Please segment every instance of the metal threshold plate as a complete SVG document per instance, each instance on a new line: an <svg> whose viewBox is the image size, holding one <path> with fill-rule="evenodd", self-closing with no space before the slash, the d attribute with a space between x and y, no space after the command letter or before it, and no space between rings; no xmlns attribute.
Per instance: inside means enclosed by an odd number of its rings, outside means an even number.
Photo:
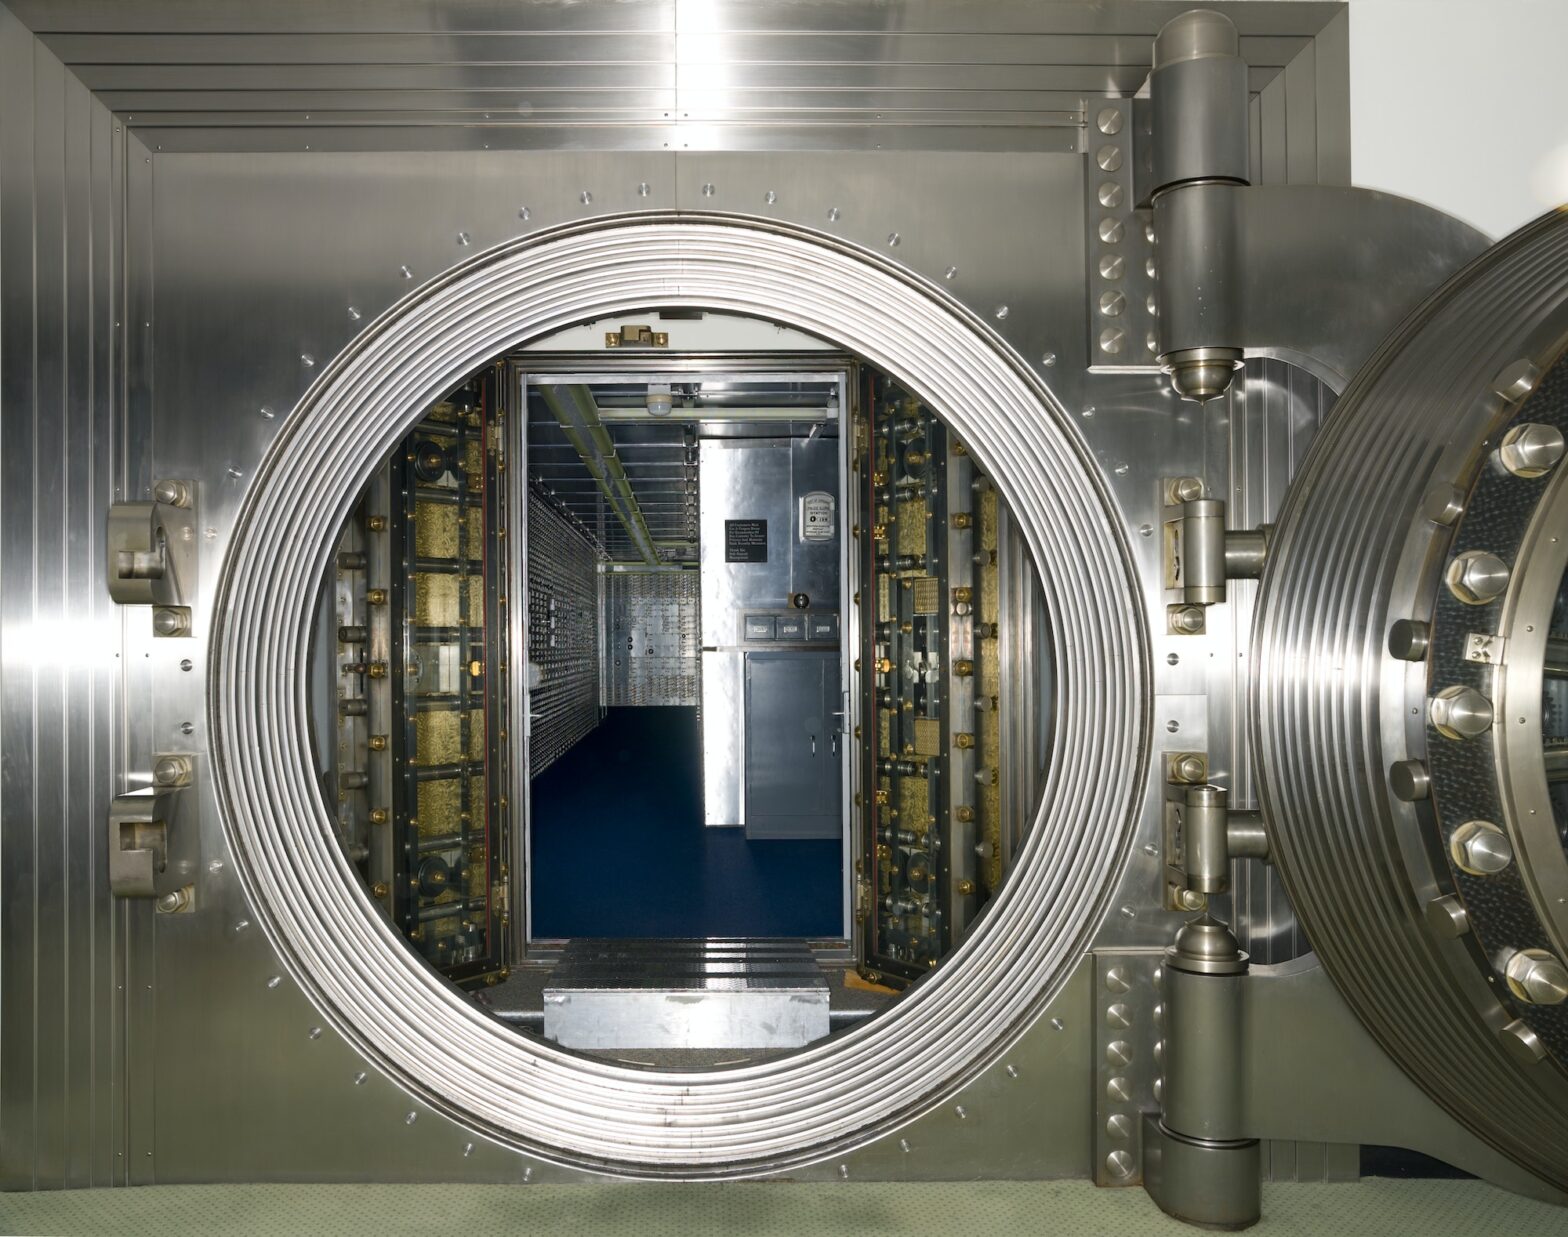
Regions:
<svg viewBox="0 0 1568 1237"><path fill-rule="evenodd" d="M784 939L572 939L543 990L544 1035L564 1047L582 1049L711 1048L798 1048L829 1034L829 986L805 941Z"/></svg>

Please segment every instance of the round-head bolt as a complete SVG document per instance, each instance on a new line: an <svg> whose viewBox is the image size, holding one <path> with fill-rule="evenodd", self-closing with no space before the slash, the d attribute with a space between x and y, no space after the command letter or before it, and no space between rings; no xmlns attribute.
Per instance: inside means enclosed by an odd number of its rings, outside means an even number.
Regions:
<svg viewBox="0 0 1568 1237"><path fill-rule="evenodd" d="M1497 452L1498 460L1508 472L1520 478L1531 479L1543 476L1559 463L1568 449L1563 433L1554 426L1537 423L1523 423L1515 426L1506 433Z"/></svg>
<svg viewBox="0 0 1568 1237"><path fill-rule="evenodd" d="M191 504L191 491L186 482L179 480L167 479L157 482L153 489L153 496L157 503L180 508L188 508Z"/></svg>
<svg viewBox="0 0 1568 1237"><path fill-rule="evenodd" d="M1488 821L1474 820L1462 823L1450 838L1450 854L1456 865L1466 873L1476 876L1496 875L1509 867L1513 860L1513 851L1508 838L1498 826Z"/></svg>
<svg viewBox="0 0 1568 1237"><path fill-rule="evenodd" d="M1497 395L1510 402L1518 402L1530 395L1538 384L1542 375L1540 368L1528 358L1523 358L1506 365L1493 380L1492 388Z"/></svg>
<svg viewBox="0 0 1568 1237"><path fill-rule="evenodd" d="M1430 719L1438 731L1446 738L1457 740L1476 738L1490 730L1495 719L1492 702L1472 687L1456 685L1446 688L1431 699L1429 710Z"/></svg>
<svg viewBox="0 0 1568 1237"><path fill-rule="evenodd" d="M1526 949L1513 953L1503 967L1510 991L1518 1000L1535 1005L1556 1005L1568 1000L1568 970L1555 955L1541 949Z"/></svg>
<svg viewBox="0 0 1568 1237"><path fill-rule="evenodd" d="M1545 1058L1546 1050L1534 1030L1521 1020L1516 1019L1499 1029L1498 1034L1510 1056L1520 1065L1531 1066Z"/></svg>
<svg viewBox="0 0 1568 1237"><path fill-rule="evenodd" d="M1430 644L1431 625L1421 620L1401 619L1392 624L1389 631L1387 644L1390 655L1401 660L1415 662L1425 660Z"/></svg>
<svg viewBox="0 0 1568 1237"><path fill-rule="evenodd" d="M1430 794L1430 774L1424 762L1417 760L1407 760L1392 764L1389 774L1390 786L1396 797L1405 802L1414 802L1428 798Z"/></svg>
<svg viewBox="0 0 1568 1237"><path fill-rule="evenodd" d="M1487 551L1467 551L1454 559L1449 565L1446 575L1446 582L1453 595L1460 601L1470 605L1485 605L1499 598L1507 589L1511 574L1509 566L1497 556Z"/></svg>

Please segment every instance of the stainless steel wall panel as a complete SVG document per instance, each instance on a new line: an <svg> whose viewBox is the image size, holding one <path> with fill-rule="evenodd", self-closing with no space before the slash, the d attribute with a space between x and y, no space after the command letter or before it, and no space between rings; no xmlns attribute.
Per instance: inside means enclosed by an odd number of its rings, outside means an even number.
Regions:
<svg viewBox="0 0 1568 1237"><path fill-rule="evenodd" d="M109 1184L123 1174L122 1096L116 1085L120 935L101 866L109 798L118 788L119 614L103 590L101 528L118 480L118 403L113 353L117 190L111 159L116 140L109 114L9 12L0 6L0 514L0 660L0 926L0 1187L33 1188Z"/></svg>

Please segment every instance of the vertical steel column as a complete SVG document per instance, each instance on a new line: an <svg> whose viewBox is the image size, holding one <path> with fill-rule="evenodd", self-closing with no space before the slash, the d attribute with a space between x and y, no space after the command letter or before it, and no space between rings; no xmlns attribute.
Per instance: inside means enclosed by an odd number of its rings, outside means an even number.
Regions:
<svg viewBox="0 0 1568 1237"><path fill-rule="evenodd" d="M1168 22L1155 40L1150 84L1153 133L1153 217L1157 273L1159 360L1181 397L1203 402L1225 393L1243 359L1238 287L1234 186L1249 184L1249 147L1247 66L1239 54L1239 35L1230 20L1217 12L1195 9Z"/></svg>
<svg viewBox="0 0 1568 1237"><path fill-rule="evenodd" d="M1258 1139L1248 1137L1244 1122L1242 985L1247 978L1248 958L1226 926L1204 915L1186 924L1166 953L1162 977L1163 1079L1160 1116L1146 1118L1144 1144L1144 1185L1157 1204L1174 1217L1206 1227L1237 1229L1251 1226L1260 1216L1260 1151Z"/></svg>

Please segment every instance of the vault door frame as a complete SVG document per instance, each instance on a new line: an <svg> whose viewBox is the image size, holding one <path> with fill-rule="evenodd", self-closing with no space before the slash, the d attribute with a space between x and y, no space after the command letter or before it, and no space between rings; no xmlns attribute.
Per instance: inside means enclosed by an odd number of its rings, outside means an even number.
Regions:
<svg viewBox="0 0 1568 1237"><path fill-rule="evenodd" d="M508 696L512 733L522 736L519 758L511 763L511 802L520 808L508 816L514 861L510 873L513 959L549 959L557 957L566 942L558 938L536 938L533 930L531 757L532 709L528 671L529 625L527 492L528 488L528 389L532 384L661 383L678 376L742 382L760 375L836 384L839 453L839 571L841 760L841 935L825 941L811 937L812 946L821 956L848 960L858 952L860 927L854 916L855 862L861 850L861 819L854 807L861 777L853 735L859 723L859 671L846 620L858 612L851 601L860 586L858 556L851 552L852 529L860 523L859 496L852 484L853 418L858 409L857 374L862 363L850 353L645 352L615 357L590 352L521 354L512 357L507 388L516 408L505 429L511 482L507 493L514 539L509 551L507 595L516 599L507 620L510 646L523 656L508 656ZM601 644L604 637L602 613L596 635ZM744 746L737 753L743 767Z"/></svg>

